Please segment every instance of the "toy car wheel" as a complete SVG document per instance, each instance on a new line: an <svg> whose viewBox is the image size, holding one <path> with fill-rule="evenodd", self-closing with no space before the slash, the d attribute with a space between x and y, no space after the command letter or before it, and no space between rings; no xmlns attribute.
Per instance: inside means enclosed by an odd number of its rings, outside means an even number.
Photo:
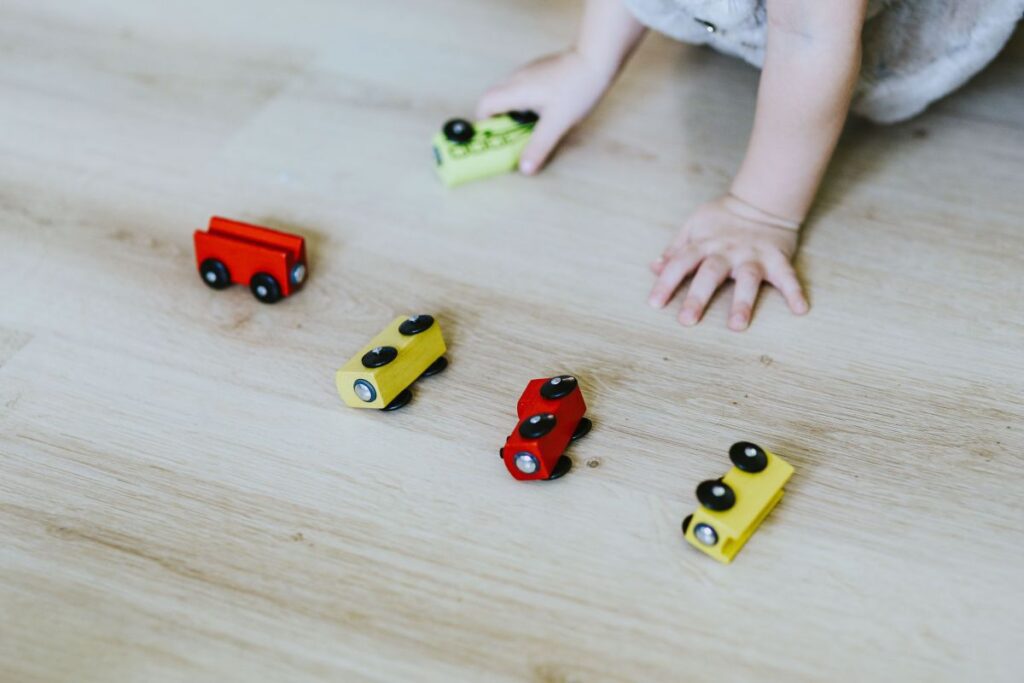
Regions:
<svg viewBox="0 0 1024 683"><path fill-rule="evenodd" d="M578 384L576 378L570 375L562 375L551 378L541 387L540 392L542 397L549 400L553 400L562 398L568 395L577 388Z"/></svg>
<svg viewBox="0 0 1024 683"><path fill-rule="evenodd" d="M292 284L298 287L305 281L307 274L307 268L304 263L300 263L293 266L290 276Z"/></svg>
<svg viewBox="0 0 1024 683"><path fill-rule="evenodd" d="M718 541L718 535L714 528L708 524L704 523L698 523L694 529L694 537L702 544L709 547L716 545Z"/></svg>
<svg viewBox="0 0 1024 683"><path fill-rule="evenodd" d="M392 411L397 410L407 405L412 399L412 393L409 389L405 389L400 393L387 405L380 410L385 411Z"/></svg>
<svg viewBox="0 0 1024 683"><path fill-rule="evenodd" d="M515 453L512 459L512 465L520 472L527 475L533 475L540 467L540 463L536 455L528 451L520 451Z"/></svg>
<svg viewBox="0 0 1024 683"><path fill-rule="evenodd" d="M685 517L682 521L681 527L682 529L682 534L685 536L694 515L690 514Z"/></svg>
<svg viewBox="0 0 1024 683"><path fill-rule="evenodd" d="M520 424L519 431L520 436L525 439L531 440L540 438L551 432L554 428L557 422L555 415L550 413L538 413L527 418Z"/></svg>
<svg viewBox="0 0 1024 683"><path fill-rule="evenodd" d="M475 134L474 126L468 120L458 118L450 120L444 124L442 131L444 135L449 141L459 144L464 144L470 142L473 138Z"/></svg>
<svg viewBox="0 0 1024 683"><path fill-rule="evenodd" d="M399 333L405 336L412 336L423 332L431 328L434 323L434 318L426 314L420 314L409 317L399 325Z"/></svg>
<svg viewBox="0 0 1024 683"><path fill-rule="evenodd" d="M219 290L228 287L231 283L229 271L224 263L216 259L211 258L203 261L200 266L200 274L205 284L214 289Z"/></svg>
<svg viewBox="0 0 1024 683"><path fill-rule="evenodd" d="M733 507L736 501L735 494L729 485L719 480L707 480L698 485L696 491L696 495L699 502L706 508L713 511L724 511Z"/></svg>
<svg viewBox="0 0 1024 683"><path fill-rule="evenodd" d="M254 296L263 303L271 304L281 300L281 291L280 286L274 277L266 273L258 273L251 278L250 288Z"/></svg>
<svg viewBox="0 0 1024 683"><path fill-rule="evenodd" d="M577 440L588 434L592 427L593 423L589 418L583 417L580 421L571 437L571 441Z"/></svg>
<svg viewBox="0 0 1024 683"><path fill-rule="evenodd" d="M377 397L377 393L372 383L364 379L357 379L353 385L353 391L360 400L367 403L373 402Z"/></svg>
<svg viewBox="0 0 1024 683"><path fill-rule="evenodd" d="M381 367L390 363L397 358L398 352L396 348L391 346L380 346L372 349L364 354L361 359L362 365L369 369Z"/></svg>
<svg viewBox="0 0 1024 683"><path fill-rule="evenodd" d="M420 376L420 378L425 378L433 376L445 370L448 365L448 360L443 356L432 363Z"/></svg>
<svg viewBox="0 0 1024 683"><path fill-rule="evenodd" d="M768 459L766 453L758 446L749 442L738 442L731 447L729 453L730 460L739 470L749 473L757 473L762 471L768 466Z"/></svg>
<svg viewBox="0 0 1024 683"><path fill-rule="evenodd" d="M519 124L531 124L535 123L539 120L539 116L536 112L529 110L525 110L521 111L512 111L508 112L508 116L514 121Z"/></svg>
<svg viewBox="0 0 1024 683"><path fill-rule="evenodd" d="M556 464L548 478L549 481L560 478L570 471L573 465L572 461L568 456L562 455L556 463Z"/></svg>

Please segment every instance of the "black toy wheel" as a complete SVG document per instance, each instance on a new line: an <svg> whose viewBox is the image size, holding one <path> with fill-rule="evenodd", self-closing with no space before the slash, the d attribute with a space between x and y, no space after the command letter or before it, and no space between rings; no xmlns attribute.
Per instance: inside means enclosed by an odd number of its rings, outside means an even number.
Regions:
<svg viewBox="0 0 1024 683"><path fill-rule="evenodd" d="M450 141L459 144L464 144L469 142L473 139L475 132L473 125L468 121L464 119L456 118L445 123L442 130L445 137Z"/></svg>
<svg viewBox="0 0 1024 683"><path fill-rule="evenodd" d="M550 413L538 413L526 419L521 423L518 431L522 438L531 440L541 438L550 432L556 425L557 421L555 415Z"/></svg>
<svg viewBox="0 0 1024 683"><path fill-rule="evenodd" d="M529 110L524 110L520 111L512 111L508 112L508 116L514 121L519 124L531 124L535 123L539 120L539 116L536 112Z"/></svg>
<svg viewBox="0 0 1024 683"><path fill-rule="evenodd" d="M682 529L682 534L685 536L694 515L690 514L685 517L682 521L681 527Z"/></svg>
<svg viewBox="0 0 1024 683"><path fill-rule="evenodd" d="M557 479L563 476L571 470L573 464L571 459L568 456L562 455L556 463L556 464L548 478L549 481Z"/></svg>
<svg viewBox="0 0 1024 683"><path fill-rule="evenodd" d="M361 362L364 367L371 369L381 367L390 363L397 357L398 353L396 348L389 346L380 346L372 349L362 356Z"/></svg>
<svg viewBox="0 0 1024 683"><path fill-rule="evenodd" d="M408 318L399 325L399 333L405 336L410 336L418 334L431 328L434 323L434 319L431 315L422 314L412 316Z"/></svg>
<svg viewBox="0 0 1024 683"><path fill-rule="evenodd" d="M706 508L713 511L724 511L733 507L735 503L735 494L731 488L725 482L718 480L707 480L698 485L696 491L696 495L699 502Z"/></svg>
<svg viewBox="0 0 1024 683"><path fill-rule="evenodd" d="M590 432L593 425L592 421L589 418L583 417L578 424L571 438L572 442L581 438Z"/></svg>
<svg viewBox="0 0 1024 683"><path fill-rule="evenodd" d="M252 277L250 284L250 288L254 296L263 303L271 304L281 300L281 292L280 285L274 277L266 273L258 273Z"/></svg>
<svg viewBox="0 0 1024 683"><path fill-rule="evenodd" d="M231 283L229 271L224 263L216 259L211 258L203 261L200 267L200 274L205 284L213 289L220 290L230 286Z"/></svg>
<svg viewBox="0 0 1024 683"><path fill-rule="evenodd" d="M736 467L742 471L750 473L757 473L762 471L768 466L768 459L766 453L758 446L749 442L737 442L730 448L729 455L731 461Z"/></svg>
<svg viewBox="0 0 1024 683"><path fill-rule="evenodd" d="M383 411L392 411L397 410L407 405L412 399L412 393L409 389L405 389L394 398L391 402L381 409Z"/></svg>
<svg viewBox="0 0 1024 683"><path fill-rule="evenodd" d="M541 387L540 392L542 397L549 400L553 400L562 398L568 395L578 387L578 383L575 377L568 375L560 375L550 379Z"/></svg>
<svg viewBox="0 0 1024 683"><path fill-rule="evenodd" d="M435 360L420 376L420 378L425 378L433 376L445 370L448 365L448 360L443 356Z"/></svg>

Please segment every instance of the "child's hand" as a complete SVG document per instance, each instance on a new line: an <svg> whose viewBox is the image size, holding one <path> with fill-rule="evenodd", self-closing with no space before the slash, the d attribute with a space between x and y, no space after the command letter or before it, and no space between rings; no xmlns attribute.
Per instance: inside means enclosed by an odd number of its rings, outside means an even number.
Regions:
<svg viewBox="0 0 1024 683"><path fill-rule="evenodd" d="M741 331L747 328L762 281L769 282L781 291L794 314L805 314L809 307L790 261L797 250L799 226L763 213L732 196L725 196L698 208L685 224L675 240L650 267L658 277L649 299L651 306L664 307L687 275L695 273L678 316L680 324L691 325L698 323L713 293L730 277L736 281L732 306L728 321L729 329Z"/></svg>
<svg viewBox="0 0 1024 683"><path fill-rule="evenodd" d="M563 136L592 110L611 83L615 71L598 65L596 60L589 60L576 50L569 51L541 58L522 67L503 82L493 87L485 93L478 104L476 115L481 119L514 110L532 110L541 116L527 145L521 154L519 168L523 174L533 174L540 169Z"/></svg>

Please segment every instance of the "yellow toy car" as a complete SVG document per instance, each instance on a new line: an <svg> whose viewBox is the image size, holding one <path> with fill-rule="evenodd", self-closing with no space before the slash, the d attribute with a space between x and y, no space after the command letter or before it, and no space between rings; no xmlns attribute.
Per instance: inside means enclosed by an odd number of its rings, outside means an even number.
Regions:
<svg viewBox="0 0 1024 683"><path fill-rule="evenodd" d="M336 372L336 385L340 396L347 405L358 408L373 408L391 411L402 407L411 401L412 393L409 388L416 380L434 375L444 370L448 363L444 355L446 348L439 325L431 315L417 315L409 317L398 317L358 353Z"/></svg>
<svg viewBox="0 0 1024 683"><path fill-rule="evenodd" d="M781 458L750 442L738 442L731 447L729 454L734 467L721 479L704 481L697 487L696 495L702 507L682 521L683 536L691 544L722 563L729 563L784 494L783 488L793 473L793 467Z"/></svg>
<svg viewBox="0 0 1024 683"><path fill-rule="evenodd" d="M529 139L538 117L533 111L514 111L472 124L464 119L452 119L445 123L441 131L433 138L433 148L438 175L447 186L451 187L473 180L511 171L518 166L520 155Z"/></svg>

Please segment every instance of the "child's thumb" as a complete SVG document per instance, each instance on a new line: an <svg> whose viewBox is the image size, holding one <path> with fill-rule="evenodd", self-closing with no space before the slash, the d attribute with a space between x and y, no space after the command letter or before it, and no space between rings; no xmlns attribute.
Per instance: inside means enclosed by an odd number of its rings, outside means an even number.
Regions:
<svg viewBox="0 0 1024 683"><path fill-rule="evenodd" d="M544 165L552 152L569 128L568 124L547 119L542 117L534 128L530 140L525 147L520 157L519 170L526 175L531 175L539 171Z"/></svg>

